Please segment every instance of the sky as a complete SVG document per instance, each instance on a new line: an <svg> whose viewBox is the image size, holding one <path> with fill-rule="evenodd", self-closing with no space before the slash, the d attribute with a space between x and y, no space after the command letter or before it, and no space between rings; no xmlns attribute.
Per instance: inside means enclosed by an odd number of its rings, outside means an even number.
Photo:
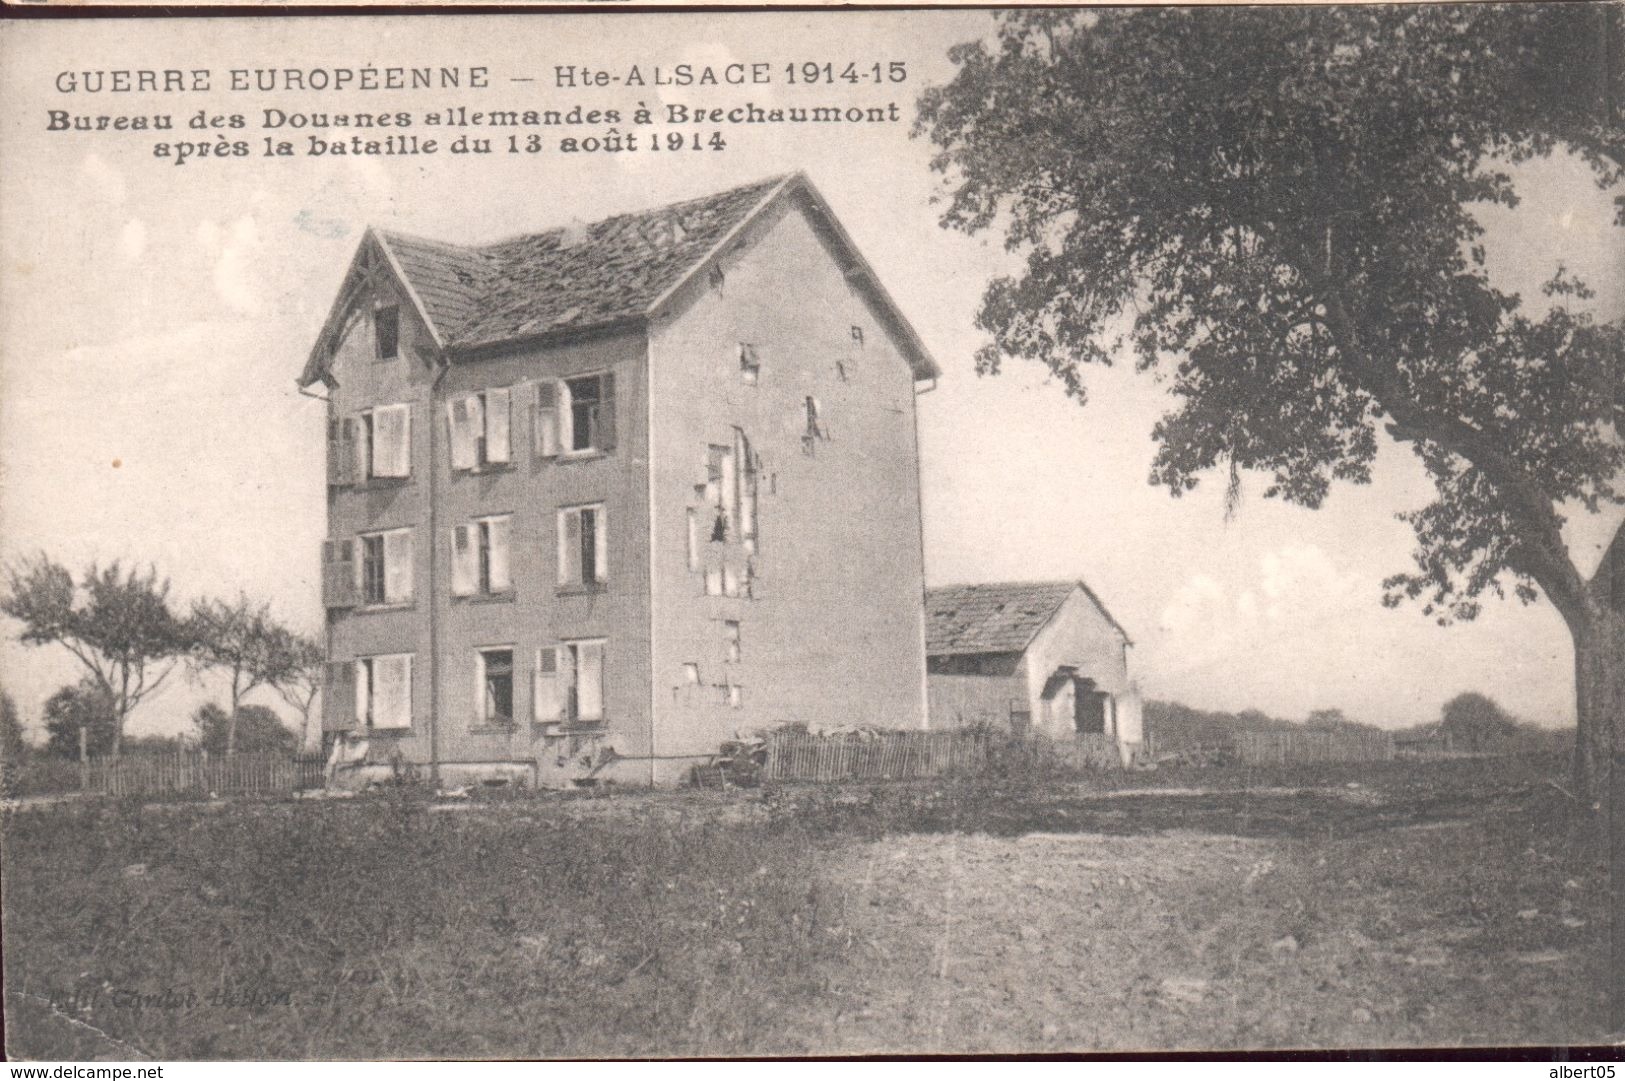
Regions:
<svg viewBox="0 0 1625 1081"><path fill-rule="evenodd" d="M988 278L1012 267L998 237L951 233L937 225L929 145L907 134L918 92L951 76L947 47L988 32L986 12L911 12L197 20L146 27L132 21L11 23L0 43L0 253L0 561L44 550L75 569L92 559L150 562L172 580L174 601L247 592L299 630L319 631L318 546L324 534L323 405L299 394L294 383L366 224L476 243L691 197L792 169L808 173L944 369L936 388L918 398L928 583L1077 577L1087 580L1133 637L1132 665L1145 694L1215 709L1256 708L1294 718L1325 707L1386 727L1432 720L1451 695L1477 689L1536 724L1572 724L1572 652L1564 626L1548 604L1491 603L1476 622L1440 629L1414 609L1382 609L1380 580L1408 567L1412 535L1395 513L1427 503L1431 488L1406 449L1384 445L1370 486L1340 486L1317 512L1261 500L1262 481L1246 478L1241 509L1227 520L1217 478L1179 500L1148 484L1152 424L1171 404L1160 385L1124 365L1089 371L1090 404L1080 410L1035 366L1015 361L994 379L974 375L974 312ZM562 106L576 104L900 104L902 124L729 129L726 151L361 158L202 159L175 166L152 157L154 134L47 132L47 109L109 114L242 112L257 126L261 107L316 111ZM1484 213L1493 274L1531 299L1560 259L1617 309L1625 290L1625 254L1609 200L1574 162L1544 161L1520 171L1521 207ZM497 84L487 91L62 95L53 86L59 71L137 69L228 68L488 65ZM768 61L774 85L555 91L555 64L617 70ZM44 698L77 674L63 650L20 646L7 622L0 677L36 730ZM131 735L180 731L198 702L223 695L219 679L177 676L131 718ZM906 84L829 90L783 85L784 63L907 63ZM1573 522L1569 534L1583 571L1594 568L1619 516Z"/></svg>

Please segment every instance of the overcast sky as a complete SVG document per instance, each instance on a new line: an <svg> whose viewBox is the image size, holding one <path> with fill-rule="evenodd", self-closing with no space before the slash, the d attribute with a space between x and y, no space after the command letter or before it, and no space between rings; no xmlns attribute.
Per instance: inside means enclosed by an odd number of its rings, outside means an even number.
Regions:
<svg viewBox="0 0 1625 1081"><path fill-rule="evenodd" d="M43 549L76 568L92 558L151 561L173 579L176 600L247 590L302 630L319 630L318 545L324 533L323 406L295 392L297 375L366 223L469 243L685 198L782 171L807 171L944 368L939 387L919 399L928 582L1085 577L1135 639L1133 662L1146 694L1219 709L1257 708L1294 718L1326 706L1390 727L1431 719L1453 693L1480 689L1531 721L1572 724L1571 646L1549 605L1490 604L1478 622L1441 630L1412 609L1382 609L1380 580L1407 567L1410 533L1394 513L1426 503L1430 488L1406 450L1385 446L1371 486L1338 488L1319 512L1263 502L1252 479L1239 514L1226 522L1217 480L1179 501L1148 485L1152 423L1169 405L1156 384L1122 366L1090 373L1091 404L1079 410L1035 367L1016 362L994 380L975 377L973 312L988 276L1009 265L996 237L968 239L936 225L927 147L897 125L732 129L727 151L666 154L197 161L178 167L153 160L147 136L47 133L48 108L114 113L248 111L267 104L291 110L482 108L592 103L819 104L827 98L781 85L785 61L907 61L907 84L838 92L835 102L900 105L909 119L919 90L950 75L946 47L986 31L984 12L490 18L203 20L143 28L132 21L10 24L3 53L0 321L0 559ZM1625 259L1609 199L1577 165L1546 161L1521 173L1524 206L1485 215L1496 274L1531 298L1560 259L1615 304L1625 292ZM142 68L226 68L362 65L487 64L500 86L490 91L348 95L60 95L52 87L59 70ZM550 88L553 65L721 64L770 60L777 85L561 95ZM0 645L0 678L34 724L46 695L76 675L63 652ZM131 733L176 731L199 699L221 689L177 684L134 715ZM1617 516L1571 529L1583 569L1593 569Z"/></svg>

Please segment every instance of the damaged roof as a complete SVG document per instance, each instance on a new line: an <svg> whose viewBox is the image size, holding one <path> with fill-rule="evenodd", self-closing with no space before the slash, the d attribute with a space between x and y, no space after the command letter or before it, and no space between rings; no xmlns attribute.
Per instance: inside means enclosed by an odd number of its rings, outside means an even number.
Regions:
<svg viewBox="0 0 1625 1081"><path fill-rule="evenodd" d="M926 590L926 653L933 656L990 653L1022 653L1073 592L1081 589L1128 642L1128 635L1085 583L1075 580L997 583L958 585Z"/></svg>
<svg viewBox="0 0 1625 1081"><path fill-rule="evenodd" d="M867 288L899 339L918 379L935 377L938 368L804 174L777 176L703 197L589 223L578 223L479 246L456 244L371 228L361 250L375 243L403 283L440 348L448 354L480 352L644 320L656 314L682 284L708 269L746 225L779 199L793 193L805 195L807 208L837 251L837 258L850 278ZM321 376L332 338L342 321L345 298L342 294L300 381L308 383Z"/></svg>

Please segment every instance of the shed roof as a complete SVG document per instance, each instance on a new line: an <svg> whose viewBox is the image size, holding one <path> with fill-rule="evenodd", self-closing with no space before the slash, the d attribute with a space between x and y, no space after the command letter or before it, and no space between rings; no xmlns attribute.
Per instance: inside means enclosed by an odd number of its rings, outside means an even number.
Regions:
<svg viewBox="0 0 1625 1081"><path fill-rule="evenodd" d="M993 583L946 586L926 591L926 653L934 656L966 654L1022 652L1074 592L1081 590L1128 641L1128 635L1085 583L1077 580Z"/></svg>
<svg viewBox="0 0 1625 1081"><path fill-rule="evenodd" d="M800 173L776 176L699 198L476 246L427 239L389 230L370 229L361 250L376 244L409 293L439 346L448 353L481 352L519 343L613 327L653 316L684 283L705 270L749 222L786 194L802 194L848 275L871 294L896 333L918 379L936 376L937 367L807 178ZM343 293L300 381L307 383L320 377L325 359L321 354L343 321Z"/></svg>

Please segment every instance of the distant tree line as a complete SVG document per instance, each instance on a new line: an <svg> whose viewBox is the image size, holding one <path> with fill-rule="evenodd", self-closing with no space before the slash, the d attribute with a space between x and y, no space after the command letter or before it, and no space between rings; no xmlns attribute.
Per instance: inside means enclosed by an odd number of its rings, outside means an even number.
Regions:
<svg viewBox="0 0 1625 1081"><path fill-rule="evenodd" d="M210 702L195 711L189 742L225 756L241 751L294 750L308 738L312 707L320 689L323 651L319 643L280 624L265 605L240 594L236 600L200 599L182 613L171 608L169 580L160 580L154 568L126 570L117 560L105 567L93 562L77 580L69 569L43 553L7 568L0 611L20 623L18 639L27 646L60 646L84 669L80 680L55 692L45 703L46 754L78 756L82 737L90 754L118 757L128 750L174 749L180 741L173 739L128 740L124 733L131 713L160 689L179 667L199 679L213 673L226 679L230 701L225 708ZM301 730L293 733L271 709L243 702L255 690L271 690L299 714ZM13 701L4 699L6 761L15 762L28 753Z"/></svg>
<svg viewBox="0 0 1625 1081"><path fill-rule="evenodd" d="M1452 750L1483 753L1533 749L1561 750L1572 737L1572 731L1549 729L1516 719L1491 698L1475 691L1457 695L1443 706L1438 720L1399 729L1388 729L1349 718L1340 709L1317 709L1301 721L1279 718L1252 708L1235 713L1195 708L1176 702L1149 700L1144 707L1145 726L1159 751L1176 751L1223 746L1240 733L1296 732L1315 730L1374 733L1387 732L1399 739L1409 738L1437 743Z"/></svg>

